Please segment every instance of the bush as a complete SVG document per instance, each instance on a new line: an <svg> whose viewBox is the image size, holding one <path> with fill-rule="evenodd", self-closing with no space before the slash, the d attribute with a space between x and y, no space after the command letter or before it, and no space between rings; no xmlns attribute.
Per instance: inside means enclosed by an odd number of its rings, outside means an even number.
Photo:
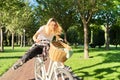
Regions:
<svg viewBox="0 0 120 80"><path fill-rule="evenodd" d="M105 42L104 31L100 29L98 30L96 31L98 32L94 32L93 35L93 43L90 44L90 47L95 48L97 46L101 47L102 46L103 46Z"/></svg>
<svg viewBox="0 0 120 80"><path fill-rule="evenodd" d="M111 28L110 33L110 44L111 44L116 46L120 44L120 27L116 26L115 26Z"/></svg>

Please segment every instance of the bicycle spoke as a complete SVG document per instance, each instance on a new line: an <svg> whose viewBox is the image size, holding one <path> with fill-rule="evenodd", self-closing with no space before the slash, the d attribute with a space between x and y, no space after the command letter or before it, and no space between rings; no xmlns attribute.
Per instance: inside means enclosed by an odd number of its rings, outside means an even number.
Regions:
<svg viewBox="0 0 120 80"><path fill-rule="evenodd" d="M61 72L61 76L62 80L66 80L64 78L64 76Z"/></svg>
<svg viewBox="0 0 120 80"><path fill-rule="evenodd" d="M73 78L71 74L67 71L64 69L60 68L55 71L54 72L52 76L52 80L73 80Z"/></svg>
<svg viewBox="0 0 120 80"><path fill-rule="evenodd" d="M36 58L35 63L35 79L38 80L44 80L44 75L43 64L42 66L43 62L42 64L38 58Z"/></svg>

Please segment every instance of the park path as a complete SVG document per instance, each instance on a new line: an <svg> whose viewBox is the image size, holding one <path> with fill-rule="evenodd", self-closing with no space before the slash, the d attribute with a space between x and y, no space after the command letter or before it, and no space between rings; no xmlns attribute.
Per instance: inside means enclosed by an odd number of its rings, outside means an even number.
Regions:
<svg viewBox="0 0 120 80"><path fill-rule="evenodd" d="M34 77L34 58L32 59L22 66L16 70L14 70L11 68L4 74L0 77L0 80L35 80Z"/></svg>
<svg viewBox="0 0 120 80"><path fill-rule="evenodd" d="M16 70L12 70L12 68L11 68L4 74L0 77L0 80L35 80L34 75L34 61L35 59L34 58L30 60L22 66ZM72 73L71 72L72 76L73 74L74 80L81 80L79 78Z"/></svg>

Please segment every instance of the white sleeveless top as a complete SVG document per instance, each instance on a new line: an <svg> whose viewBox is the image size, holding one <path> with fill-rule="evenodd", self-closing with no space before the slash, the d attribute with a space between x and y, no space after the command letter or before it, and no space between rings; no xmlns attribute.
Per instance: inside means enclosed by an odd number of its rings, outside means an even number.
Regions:
<svg viewBox="0 0 120 80"><path fill-rule="evenodd" d="M37 38L37 39L41 40L45 40L46 39L52 41L52 40L54 36L55 35L51 34L47 35L45 32L45 26L46 25L42 26L38 29L37 33L38 31L40 33Z"/></svg>

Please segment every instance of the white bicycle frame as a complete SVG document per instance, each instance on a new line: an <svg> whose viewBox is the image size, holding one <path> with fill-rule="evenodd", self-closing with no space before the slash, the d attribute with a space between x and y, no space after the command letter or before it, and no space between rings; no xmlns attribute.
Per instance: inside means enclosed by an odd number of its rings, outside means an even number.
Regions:
<svg viewBox="0 0 120 80"><path fill-rule="evenodd" d="M37 57L37 58L41 64L42 65L41 68L42 72L42 76L43 77L39 76L42 80L51 80L52 78L53 71L55 74L55 80L59 80L57 78L57 73L56 69L60 68L64 68L64 64L60 62L57 62L50 60L48 67L48 69L46 69L43 59L40 58L42 57ZM63 80L63 79L62 78L62 80Z"/></svg>

